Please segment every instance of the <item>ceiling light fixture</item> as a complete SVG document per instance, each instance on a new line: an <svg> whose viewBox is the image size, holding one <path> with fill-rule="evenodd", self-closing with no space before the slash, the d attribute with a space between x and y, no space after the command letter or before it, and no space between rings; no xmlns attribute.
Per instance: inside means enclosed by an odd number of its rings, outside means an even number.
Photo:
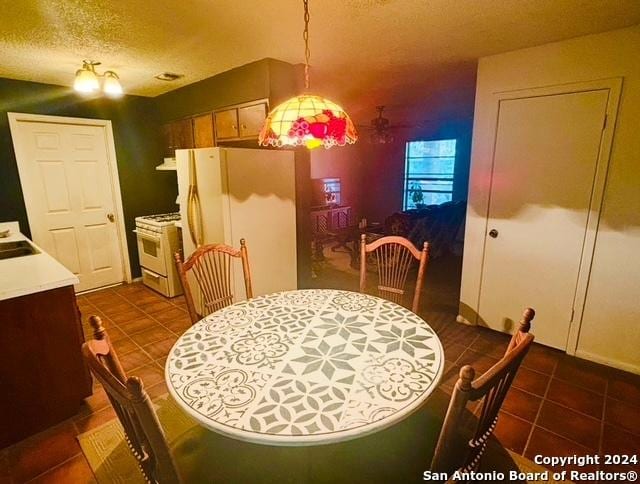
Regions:
<svg viewBox="0 0 640 484"><path fill-rule="evenodd" d="M100 88L99 77L105 78L102 85L102 90L108 97L120 97L123 93L123 89L118 76L115 72L110 70L99 75L94 68L102 63L99 62L84 60L83 67L76 72L73 89L84 94L89 94L97 92Z"/></svg>
<svg viewBox="0 0 640 484"><path fill-rule="evenodd" d="M358 137L353 123L345 111L338 105L320 96L308 94L309 86L309 59L310 55L308 25L309 27L309 15L308 0L303 0L304 10L304 26L303 37L305 44L305 92L284 102L271 111L267 118L259 136L259 144L263 146L295 146L304 145L311 149L322 146L328 149L335 145L342 146L355 143Z"/></svg>

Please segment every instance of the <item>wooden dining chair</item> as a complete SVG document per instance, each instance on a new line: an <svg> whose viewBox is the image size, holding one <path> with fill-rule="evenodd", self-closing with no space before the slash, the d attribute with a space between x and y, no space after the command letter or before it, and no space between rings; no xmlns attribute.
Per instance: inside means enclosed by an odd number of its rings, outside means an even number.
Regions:
<svg viewBox="0 0 640 484"><path fill-rule="evenodd" d="M246 295L249 300L253 295L247 249L245 239L240 239L240 250L223 244L212 244L199 247L187 260L183 262L178 252L174 255L187 306L192 323L194 324L206 316L233 303L234 299L231 276L234 258L241 259L243 271ZM197 310L193 292L188 279L188 274L192 274L201 293Z"/></svg>
<svg viewBox="0 0 640 484"><path fill-rule="evenodd" d="M179 483L180 479L163 430L141 380L136 376L127 377L122 367L99 317L91 316L89 320L94 332L94 339L84 343L82 347L82 354L92 374L102 385L124 430L126 442L146 480L152 483Z"/></svg>
<svg viewBox="0 0 640 484"><path fill-rule="evenodd" d="M431 472L443 472L451 475L453 471L468 472L477 470L490 438L497 424L499 411L516 374L534 339L529 332L535 313L534 309L528 308L524 311L518 330L512 337L503 357L481 376L475 379L475 370L469 365L462 366L452 395L436 447L431 466ZM467 406L471 402L478 402L479 416L471 425L471 440L465 434L464 429L469 429L464 418L468 418Z"/></svg>
<svg viewBox="0 0 640 484"><path fill-rule="evenodd" d="M366 288L367 254L374 253L378 270L378 292L380 296L401 305L405 294L405 286L408 273L414 259L419 261L416 283L411 309L416 314L418 310L420 297L429 256L429 244L425 241L421 252L408 239L398 236L386 236L378 239L368 244L366 242L366 234L361 234L360 263L360 292L364 293Z"/></svg>
<svg viewBox="0 0 640 484"><path fill-rule="evenodd" d="M91 315L90 320L95 339L82 344L82 354L92 373L102 385L124 430L124 440L146 481L155 484L195 483L206 482L254 482L257 476L268 476L268 482L286 483L294 482L303 471L306 448L300 447L290 448L249 443L223 436L197 424L170 398L159 397L152 404L140 378L133 376L127 376L121 365L99 317ZM111 439L108 444L110 448L101 465L121 467L113 471L118 475L118 482L126 482L134 477L128 471L136 466L123 455L124 447Z"/></svg>

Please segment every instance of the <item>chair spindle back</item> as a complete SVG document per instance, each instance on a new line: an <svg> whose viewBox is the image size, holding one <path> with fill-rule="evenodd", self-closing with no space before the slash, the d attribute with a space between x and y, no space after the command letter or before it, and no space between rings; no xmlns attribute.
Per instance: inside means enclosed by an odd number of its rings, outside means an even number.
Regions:
<svg viewBox="0 0 640 484"><path fill-rule="evenodd" d="M477 470L489 440L496 426L500 409L516 374L534 339L529 332L536 311L528 307L524 312L518 331L513 334L503 358L475 380L475 370L467 364L460 369L459 378L456 383L437 445L431 467L431 471L452 473L456 469L462 472L469 472ZM468 441L464 450L455 447L463 421L463 415L468 403L481 401L479 414L472 438ZM452 465L460 455L464 456L462 463L458 458L456 465Z"/></svg>
<svg viewBox="0 0 640 484"><path fill-rule="evenodd" d="M182 262L180 255L176 253L175 258L192 324L206 316L233 303L234 299L232 281L233 261L237 258L241 258L247 300L253 296L247 249L245 240L241 238L239 250L223 244L213 244L199 247L186 261ZM190 285L188 278L189 273L193 275L199 290L199 296L197 303L194 298L193 289Z"/></svg>
<svg viewBox="0 0 640 484"><path fill-rule="evenodd" d="M418 260L419 264L415 290L411 308L413 312L417 312L428 259L429 244L425 241L422 251L418 250L410 241L405 238L397 236L387 236L366 244L366 234L361 234L360 265L360 292L364 293L366 286L366 266L367 254L374 252L378 270L378 294L382 297L398 304L402 304L405 294L405 286L408 274L414 260Z"/></svg>
<svg viewBox="0 0 640 484"><path fill-rule="evenodd" d="M177 470L163 431L151 402L141 380L136 376L127 377L113 348L99 317L91 315L90 323L94 331L94 339L84 343L82 347L82 354L93 375L102 385L124 430L126 441L140 468L147 481L153 483L180 483Z"/></svg>

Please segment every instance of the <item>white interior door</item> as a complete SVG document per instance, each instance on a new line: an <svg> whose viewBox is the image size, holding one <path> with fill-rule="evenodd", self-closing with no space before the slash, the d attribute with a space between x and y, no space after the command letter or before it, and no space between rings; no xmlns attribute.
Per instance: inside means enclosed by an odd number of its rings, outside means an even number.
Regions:
<svg viewBox="0 0 640 484"><path fill-rule="evenodd" d="M526 306L532 306L537 312L532 331L538 342L565 350L571 322L593 188L605 119L609 91L604 89L581 92L504 100L500 101L494 153L494 160L479 306L479 322L497 330L512 331Z"/></svg>
<svg viewBox="0 0 640 484"><path fill-rule="evenodd" d="M75 291L88 290L120 282L124 279L123 252L116 222L116 194L109 164L109 139L105 126L29 121L18 119L12 124L12 132L23 193L33 240L77 276L80 281Z"/></svg>

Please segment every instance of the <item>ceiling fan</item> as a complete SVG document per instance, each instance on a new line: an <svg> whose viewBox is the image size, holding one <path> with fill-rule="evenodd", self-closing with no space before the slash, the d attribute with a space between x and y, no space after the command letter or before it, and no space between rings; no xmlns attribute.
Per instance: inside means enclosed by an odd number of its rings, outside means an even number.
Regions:
<svg viewBox="0 0 640 484"><path fill-rule="evenodd" d="M361 129L371 131L370 142L374 144L385 144L392 143L395 139L391 130L412 127L409 125L390 124L389 120L383 116L385 105L375 106L378 113L377 117L371 120L370 125L357 125Z"/></svg>

